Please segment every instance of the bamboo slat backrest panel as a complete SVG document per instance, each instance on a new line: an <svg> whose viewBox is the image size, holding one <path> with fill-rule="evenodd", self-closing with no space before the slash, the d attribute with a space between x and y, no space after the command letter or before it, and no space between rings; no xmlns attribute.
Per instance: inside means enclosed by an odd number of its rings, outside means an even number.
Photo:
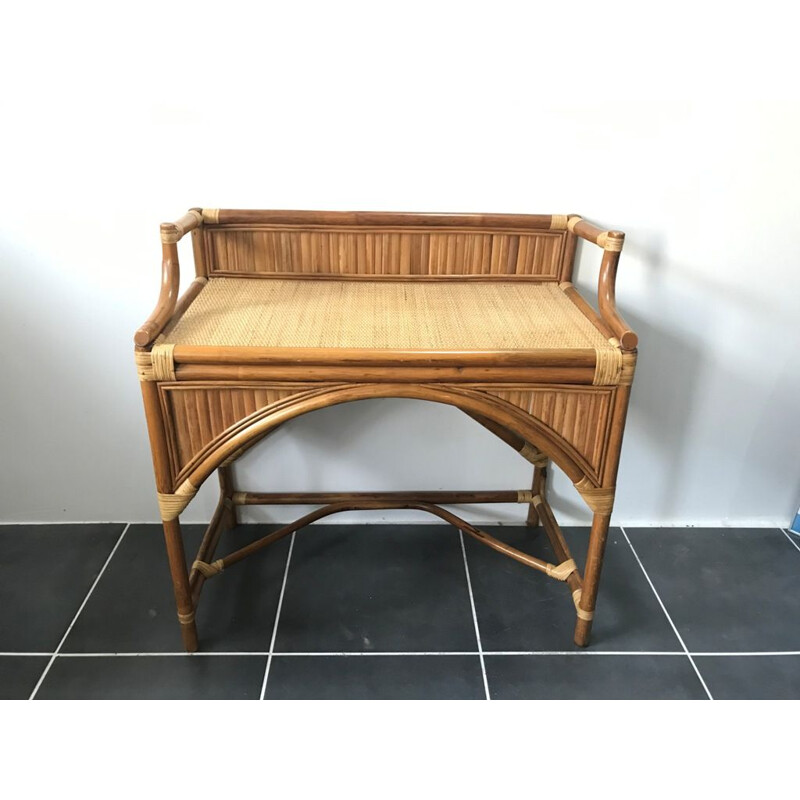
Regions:
<svg viewBox="0 0 800 800"><path fill-rule="evenodd" d="M208 275L256 275L282 277L400 278L412 276L433 279L456 277L496 278L553 281L561 279L568 254L566 230L552 230L516 225L477 225L473 221L442 225L423 224L393 225L359 221L355 224L289 224L226 220L218 224L206 224L202 231Z"/></svg>

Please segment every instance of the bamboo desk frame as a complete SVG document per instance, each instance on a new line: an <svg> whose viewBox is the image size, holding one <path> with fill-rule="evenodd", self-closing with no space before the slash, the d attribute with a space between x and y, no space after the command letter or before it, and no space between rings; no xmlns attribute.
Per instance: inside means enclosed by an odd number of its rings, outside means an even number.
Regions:
<svg viewBox="0 0 800 800"><path fill-rule="evenodd" d="M505 215L226 210L197 208L161 228L163 258L161 291L155 310L135 335L135 358L143 395L159 503L184 647L192 653L198 646L195 613L204 583L245 557L319 519L343 510L405 508L427 511L496 550L567 585L576 610L575 643L588 645L614 496L619 457L636 357L637 337L616 311L614 283L625 234L600 228L576 215ZM280 494L236 491L230 464L284 421L326 406L377 396L413 398L454 405L511 446L534 466L531 490ZM527 524L543 527L559 563L548 563L499 541L439 505L508 502L528 503ZM550 459L566 473L594 514L584 572L579 571L546 498L547 469ZM221 532L237 524L237 508L257 504L308 504L322 507L223 558L214 558ZM220 499L190 570L186 566L179 515L215 469L220 482ZM597 314L570 283L578 237L602 248ZM273 298L304 297L322 320L334 315L331 329L283 331L293 314ZM378 329L364 329L376 307L376 297L398 305L394 316L381 310L402 346L352 346L354 342L378 340ZM180 298L177 242L191 231L196 278ZM437 342L450 342L468 334L490 346L419 346L420 326ZM444 310L440 316L403 321L414 303ZM509 331L487 323L491 313L507 314ZM449 293L473 304L448 311ZM362 312L335 317L345 301Z"/></svg>

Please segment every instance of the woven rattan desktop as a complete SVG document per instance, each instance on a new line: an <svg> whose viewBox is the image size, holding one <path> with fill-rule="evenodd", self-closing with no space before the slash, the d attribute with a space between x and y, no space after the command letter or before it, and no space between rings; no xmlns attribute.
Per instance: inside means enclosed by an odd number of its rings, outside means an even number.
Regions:
<svg viewBox="0 0 800 800"><path fill-rule="evenodd" d="M159 503L185 649L198 649L195 612L203 584L243 558L327 515L351 509L414 508L434 514L485 544L568 586L576 611L575 643L588 644L613 500L623 430L635 364L637 338L615 310L614 285L624 235L567 215L483 215L259 211L193 209L177 222L160 226L163 251L162 289L156 310L135 335L137 365L144 399ZM268 494L236 491L229 468L235 459L285 421L322 407L375 397L417 398L455 406L503 440L534 465L532 490L503 491ZM498 502L528 503L528 525L542 525L559 562L551 564L500 542L439 505ZM581 575L546 500L546 470L550 459L567 474L593 513L587 561ZM221 532L237 523L237 506L279 503L321 505L314 512L220 559L214 557ZM219 471L220 500L191 568L187 570L178 517L213 471ZM602 247L598 316L570 284L578 237ZM191 230L197 278L180 299L177 242Z"/></svg>

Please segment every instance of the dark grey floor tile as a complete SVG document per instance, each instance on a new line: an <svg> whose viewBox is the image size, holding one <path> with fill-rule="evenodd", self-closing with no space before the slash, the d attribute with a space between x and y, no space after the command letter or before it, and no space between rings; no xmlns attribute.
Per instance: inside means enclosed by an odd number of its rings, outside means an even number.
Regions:
<svg viewBox="0 0 800 800"><path fill-rule="evenodd" d="M608 655L587 653L583 654L563 655L486 656L485 661L490 693L493 699L702 699L707 696L688 658L682 655Z"/></svg>
<svg viewBox="0 0 800 800"><path fill-rule="evenodd" d="M382 652L477 651L477 646L459 538L456 529L442 525L340 525L312 526L296 535L275 648L277 652Z"/></svg>
<svg viewBox="0 0 800 800"><path fill-rule="evenodd" d="M50 656L1 656L0 661L0 700L23 699L28 699L31 693L50 659Z"/></svg>
<svg viewBox="0 0 800 800"><path fill-rule="evenodd" d="M132 525L65 642L62 652L179 652L183 650L161 525ZM288 549L288 538L235 565L207 582L200 597L197 621L200 651L216 652L261 652L269 649ZM223 534L216 553L221 556L265 534L271 528L254 525L239 527ZM198 548L204 529L203 525L184 525L183 529L187 561L191 561Z"/></svg>
<svg viewBox="0 0 800 800"><path fill-rule="evenodd" d="M16 525L0 526L0 651L31 652L53 652L56 648L124 528L123 524L65 524L61 525Z"/></svg>
<svg viewBox="0 0 800 800"><path fill-rule="evenodd" d="M573 644L575 609L568 587L471 539L465 537L471 579L482 644L484 651L561 651L582 649ZM595 650L656 651L682 651L676 637L620 530L612 527L609 535L590 647ZM545 535L541 532L533 538L533 530L520 527L485 527L487 532L527 553L552 562L556 561ZM581 570L584 566L588 539L588 528L564 528L565 537Z"/></svg>
<svg viewBox="0 0 800 800"><path fill-rule="evenodd" d="M699 529L695 528L625 529L675 624L690 651L710 652L800 650L800 555L780 530L774 529Z"/></svg>
<svg viewBox="0 0 800 800"><path fill-rule="evenodd" d="M771 655L767 656L695 656L694 659L714 699L800 699L800 655Z"/></svg>
<svg viewBox="0 0 800 800"><path fill-rule="evenodd" d="M266 656L180 656L71 657L57 657L35 699L259 699L266 663Z"/></svg>
<svg viewBox="0 0 800 800"><path fill-rule="evenodd" d="M485 699L485 692L479 656L464 655L421 656L354 655L350 656L273 656L266 689L266 699L387 699Z"/></svg>

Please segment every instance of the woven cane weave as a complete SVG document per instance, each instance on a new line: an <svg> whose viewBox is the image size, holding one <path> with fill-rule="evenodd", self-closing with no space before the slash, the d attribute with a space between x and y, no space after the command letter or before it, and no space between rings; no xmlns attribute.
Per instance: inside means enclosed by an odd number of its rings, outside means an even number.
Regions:
<svg viewBox="0 0 800 800"><path fill-rule="evenodd" d="M292 348L363 348L429 350L508 350L592 348L602 351L616 350L555 284L392 282L217 278L210 280L172 330L158 340L158 344Z"/></svg>

